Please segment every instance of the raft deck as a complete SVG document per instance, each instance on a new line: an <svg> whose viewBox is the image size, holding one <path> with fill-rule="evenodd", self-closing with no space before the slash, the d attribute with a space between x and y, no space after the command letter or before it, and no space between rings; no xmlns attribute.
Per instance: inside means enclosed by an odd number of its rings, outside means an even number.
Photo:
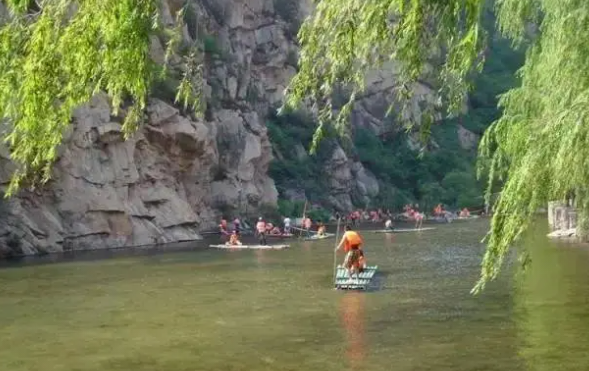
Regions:
<svg viewBox="0 0 589 371"><path fill-rule="evenodd" d="M459 216L454 219L456 220L472 220L480 218L480 216L478 215L470 215L470 216L463 217L465 216Z"/></svg>
<svg viewBox="0 0 589 371"><path fill-rule="evenodd" d="M212 248L227 249L257 249L274 250L278 250L285 249L289 247L289 245L283 245L285 244L279 245L235 245L219 244L217 245L210 245L208 246Z"/></svg>
<svg viewBox="0 0 589 371"><path fill-rule="evenodd" d="M307 241L320 240L333 237L336 235L331 233L326 233L325 235L321 236L316 235L308 237L303 238L303 240Z"/></svg>
<svg viewBox="0 0 589 371"><path fill-rule="evenodd" d="M269 238L290 238L294 237L294 234L286 234L282 233L284 234L267 234L266 237Z"/></svg>
<svg viewBox="0 0 589 371"><path fill-rule="evenodd" d="M361 273L359 273L358 278L355 273L352 278L349 278L347 270L341 265L338 265L337 270L335 284L335 289L352 290L366 290L370 284L377 270L378 266L367 266L365 270Z"/></svg>

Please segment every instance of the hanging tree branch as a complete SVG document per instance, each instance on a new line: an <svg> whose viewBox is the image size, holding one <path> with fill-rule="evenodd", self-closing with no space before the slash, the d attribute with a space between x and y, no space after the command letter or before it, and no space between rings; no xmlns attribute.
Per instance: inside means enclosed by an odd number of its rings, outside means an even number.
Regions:
<svg viewBox="0 0 589 371"><path fill-rule="evenodd" d="M589 54L589 2L553 0L495 0L499 30L516 44L528 48L525 64L520 72L521 86L504 93L499 102L504 114L485 132L479 147L479 175L488 174L487 202L493 192L493 185L502 180L504 184L500 195L494 203L494 211L481 270L481 279L472 291L479 292L488 281L496 277L508 251L531 223L537 209L553 199L564 199L569 191L575 191L580 214L579 229L583 235L589 234L589 66L586 61ZM370 70L383 68L383 62L392 61L396 68L393 72L402 88L397 97L406 104L411 97L412 84L422 73L433 50L443 48L439 73L441 79L440 94L449 111L455 110L462 102L469 87L468 76L473 69L480 69L483 34L480 19L485 0L347 0L318 0L314 12L304 23L298 35L301 46L299 70L287 90L287 98L283 109L291 109L305 103L316 105L320 113L319 127L333 122L341 133L348 129L346 122L355 96L364 90L365 76ZM333 87L339 84L348 87L353 91L347 105L337 113L333 113L329 100ZM348 30L350 23L355 26L353 34ZM348 48L353 37L354 49Z"/></svg>
<svg viewBox="0 0 589 371"><path fill-rule="evenodd" d="M157 76L155 63L149 58L150 37L163 28L159 18L159 0L10 0L6 2L11 13L5 24L0 25L0 121L7 121L9 126L5 141L10 145L11 157L17 167L7 191L7 197L13 194L25 183L32 185L49 180L51 173L51 167L56 158L57 147L62 141L62 133L70 123L73 110L89 101L98 91L104 91L109 95L114 114L118 113L127 101L123 130L126 138L133 133L142 120L152 82ZM177 99L200 108L200 89L188 89L184 80ZM178 36L169 39L166 57L178 46ZM177 21L181 22L182 11L178 14Z"/></svg>

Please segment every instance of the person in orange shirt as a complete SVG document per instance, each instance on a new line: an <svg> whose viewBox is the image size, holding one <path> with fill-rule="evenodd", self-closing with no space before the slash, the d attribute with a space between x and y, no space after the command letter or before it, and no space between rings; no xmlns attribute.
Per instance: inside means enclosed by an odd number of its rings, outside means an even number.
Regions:
<svg viewBox="0 0 589 371"><path fill-rule="evenodd" d="M225 244L230 245L242 245L241 241L239 239L239 235L238 235L236 230L233 230L232 235L231 233L229 241Z"/></svg>
<svg viewBox="0 0 589 371"><path fill-rule="evenodd" d="M326 228L324 224L320 221L318 224L317 236L324 236L326 232Z"/></svg>
<svg viewBox="0 0 589 371"><path fill-rule="evenodd" d="M361 273L364 268L364 254L361 248L363 241L360 235L352 229L349 225L345 227L345 232L339 244L336 248L336 251L341 249L343 246L346 253L343 265L348 271L350 278L354 272Z"/></svg>

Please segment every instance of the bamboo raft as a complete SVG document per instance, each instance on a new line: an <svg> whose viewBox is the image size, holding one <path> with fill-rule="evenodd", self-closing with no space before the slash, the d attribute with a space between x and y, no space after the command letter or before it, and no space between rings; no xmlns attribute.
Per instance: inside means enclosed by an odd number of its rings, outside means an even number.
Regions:
<svg viewBox="0 0 589 371"><path fill-rule="evenodd" d="M336 235L331 233L327 233L324 235L320 236L316 235L308 237L303 238L303 240L307 241L320 240L333 237Z"/></svg>
<svg viewBox="0 0 589 371"><path fill-rule="evenodd" d="M289 247L289 245L283 245L285 244L277 245L235 245L219 244L217 245L210 245L208 246L212 248L227 249L249 249L272 250L280 250L285 249Z"/></svg>
<svg viewBox="0 0 589 371"><path fill-rule="evenodd" d="M470 215L472 216L460 217L460 216L455 218L455 220L471 220L480 218L480 216L478 215Z"/></svg>
<svg viewBox="0 0 589 371"><path fill-rule="evenodd" d="M290 233L291 234L286 234L282 233L284 234L267 234L266 237L269 238L290 238L294 237L294 234Z"/></svg>
<svg viewBox="0 0 589 371"><path fill-rule="evenodd" d="M378 266L367 266L365 270L357 275L355 273L351 279L348 275L348 271L341 265L337 265L337 269L335 283L335 288L345 290L366 290L370 284L377 270Z"/></svg>
<svg viewBox="0 0 589 371"><path fill-rule="evenodd" d="M372 232L374 233L400 233L417 232L430 230L434 230L437 228L433 227L426 227L424 228L420 228L416 229L416 228L405 229L401 229L381 230L376 230Z"/></svg>

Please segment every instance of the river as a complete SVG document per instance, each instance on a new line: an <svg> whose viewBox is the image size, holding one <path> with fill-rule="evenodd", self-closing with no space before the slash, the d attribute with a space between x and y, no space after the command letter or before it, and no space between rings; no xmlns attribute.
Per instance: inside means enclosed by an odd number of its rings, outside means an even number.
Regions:
<svg viewBox="0 0 589 371"><path fill-rule="evenodd" d="M356 370L444 370L452 371L483 370L589 370L589 247L548 241L544 225L537 226L524 243L531 248L532 265L524 275L512 263L479 297L468 294L477 279L483 246L479 242L488 227L485 220L436 225L436 230L395 235L364 233L368 262L379 266L375 289L368 292L343 292L332 290L334 240L307 242L291 241L291 249L280 251L224 251L196 248L159 252L107 252L79 254L69 261L62 258L48 264L22 263L5 265L0 271L0 359L5 371L110 371L303 370L307 371Z"/></svg>

